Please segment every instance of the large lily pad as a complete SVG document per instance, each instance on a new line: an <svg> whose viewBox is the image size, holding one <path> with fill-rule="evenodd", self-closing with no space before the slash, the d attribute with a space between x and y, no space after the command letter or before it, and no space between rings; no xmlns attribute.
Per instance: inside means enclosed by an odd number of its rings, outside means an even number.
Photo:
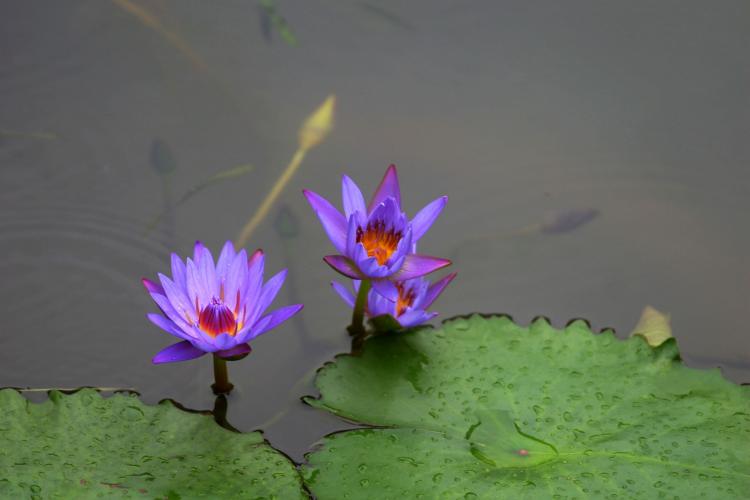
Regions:
<svg viewBox="0 0 750 500"><path fill-rule="evenodd" d="M384 427L341 432L326 437L310 455L303 475L309 488L319 499L356 498L556 498L750 498L750 390L726 381L717 370L699 371L682 365L674 338L653 349L640 335L623 342L608 331L595 336L584 321L575 321L563 330L555 330L542 318L523 328L506 317L452 319L437 330L422 329L404 334L373 338L366 342L361 357L342 356L319 372L316 382L322 396L306 402L353 421Z"/></svg>
<svg viewBox="0 0 750 500"><path fill-rule="evenodd" d="M267 444L260 433L236 433L219 427L210 416L179 410L169 400L152 407L142 404L136 396L120 395L104 398L90 388L68 395L53 391L43 404L30 403L13 389L0 390L0 498L92 498L104 496L177 499L198 498L250 498L283 499L306 498L299 476L290 460Z"/></svg>

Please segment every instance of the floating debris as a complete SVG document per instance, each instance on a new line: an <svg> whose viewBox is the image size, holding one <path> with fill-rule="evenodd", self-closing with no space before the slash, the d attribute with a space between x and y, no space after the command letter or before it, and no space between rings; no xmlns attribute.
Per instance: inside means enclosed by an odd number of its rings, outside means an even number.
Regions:
<svg viewBox="0 0 750 500"><path fill-rule="evenodd" d="M650 346L655 347L660 345L670 338L672 338L672 333L669 314L662 313L648 304L643 310L639 321L630 336L638 335L644 337Z"/></svg>

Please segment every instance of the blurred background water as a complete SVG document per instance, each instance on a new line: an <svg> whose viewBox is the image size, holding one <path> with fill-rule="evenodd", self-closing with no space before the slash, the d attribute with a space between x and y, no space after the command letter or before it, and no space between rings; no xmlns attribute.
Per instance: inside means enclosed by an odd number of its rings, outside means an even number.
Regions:
<svg viewBox="0 0 750 500"><path fill-rule="evenodd" d="M350 346L344 328L351 314L328 287L335 274L320 260L333 249L299 191L305 186L338 202L340 173L348 173L370 194L390 162L398 164L405 204L410 214L442 193L450 196L449 206L420 246L426 253L453 258L458 277L435 306L443 318L472 311L509 313L522 324L541 313L561 327L572 317L586 317L595 328L612 327L625 337L647 303L671 314L673 330L688 365L704 368L720 366L730 380L750 383L750 239L748 217L750 206L750 2L655 1L397 1L291 0L206 2L198 0L8 0L0 4L0 314L0 387L135 387L149 403L170 397L193 409L212 408L210 359L153 367L149 358L173 340L144 319L155 308L139 280L168 270L169 252L187 255L198 238L216 253L225 240L235 238L294 154L299 123L332 92L337 96L336 130L307 159L253 237L250 248L265 248L269 273L288 266L290 275L278 303L302 302L307 306L299 318L254 342L251 356L229 368L237 390L229 399L229 421L240 430L262 429L273 444L296 459L322 435L347 426L332 416L305 408L298 397L314 393L313 370ZM253 170L209 186L174 208L179 197L219 172L249 163Z"/></svg>

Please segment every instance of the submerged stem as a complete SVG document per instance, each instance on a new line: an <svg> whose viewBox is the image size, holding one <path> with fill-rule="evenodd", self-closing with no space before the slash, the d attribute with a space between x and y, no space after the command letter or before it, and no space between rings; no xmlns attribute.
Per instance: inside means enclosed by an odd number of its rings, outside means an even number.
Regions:
<svg viewBox="0 0 750 500"><path fill-rule="evenodd" d="M364 320L365 310L367 303L367 298L371 285L371 280L362 280L360 284L359 290L357 295L352 318L352 322L348 329L351 336L362 335L365 333Z"/></svg>
<svg viewBox="0 0 750 500"><path fill-rule="evenodd" d="M229 382L226 360L225 360L214 354L213 358L214 384L211 385L214 394L229 394L233 388L233 384Z"/></svg>
<svg viewBox="0 0 750 500"><path fill-rule="evenodd" d="M301 164L307 152L305 148L299 148L295 153L291 161L268 193L258 209L250 220L246 224L243 228L237 240L237 246L242 247L247 243L254 231L266 216L276 200Z"/></svg>

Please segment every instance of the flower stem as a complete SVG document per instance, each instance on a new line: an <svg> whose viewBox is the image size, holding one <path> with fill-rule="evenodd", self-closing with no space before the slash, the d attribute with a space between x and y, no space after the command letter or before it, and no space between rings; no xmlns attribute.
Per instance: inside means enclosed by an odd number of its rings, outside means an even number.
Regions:
<svg viewBox="0 0 750 500"><path fill-rule="evenodd" d="M229 382L226 362L227 361L214 354L213 357L213 366L215 383L211 385L214 394L229 394L233 388L233 384Z"/></svg>
<svg viewBox="0 0 750 500"><path fill-rule="evenodd" d="M301 164L306 154L306 149L300 148L295 153L291 161L265 198L256 212L243 228L237 240L237 245L242 248L249 240L254 231L266 216L276 200Z"/></svg>
<svg viewBox="0 0 750 500"><path fill-rule="evenodd" d="M352 322L348 329L351 336L362 335L365 333L364 320L365 310L367 302L367 298L371 285L371 280L362 280L360 286L353 311Z"/></svg>

